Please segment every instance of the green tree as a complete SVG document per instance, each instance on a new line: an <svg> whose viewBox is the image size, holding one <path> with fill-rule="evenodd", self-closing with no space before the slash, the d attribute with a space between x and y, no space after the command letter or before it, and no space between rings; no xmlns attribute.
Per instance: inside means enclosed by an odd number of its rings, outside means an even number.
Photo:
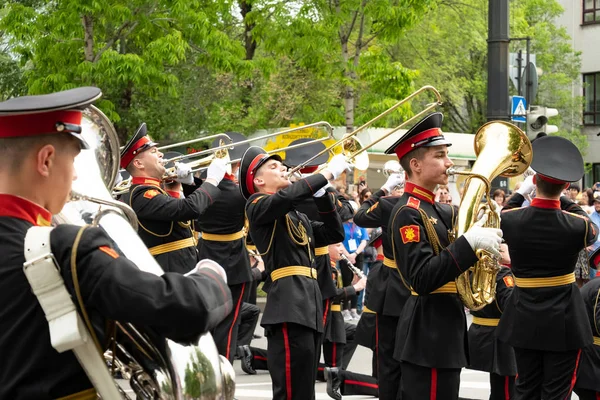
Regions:
<svg viewBox="0 0 600 400"><path fill-rule="evenodd" d="M400 42L389 49L394 59L403 60L405 66L420 71L415 81L420 85L430 84L439 89L444 99L445 129L450 131L474 133L486 120L487 72L487 2L475 0L445 0L424 19L407 32ZM571 121L581 121L581 99L572 96L571 85L579 80L579 56L570 45L570 40L564 29L557 26L553 21L564 11L555 0L522 0L510 2L510 37L532 37L531 50L537 57L537 65L545 72L540 77L537 99L533 103L558 108L562 119L560 134L568 137L582 148L585 140ZM510 51L525 50L525 43L514 42ZM511 94L516 94L516 90L511 86Z"/></svg>

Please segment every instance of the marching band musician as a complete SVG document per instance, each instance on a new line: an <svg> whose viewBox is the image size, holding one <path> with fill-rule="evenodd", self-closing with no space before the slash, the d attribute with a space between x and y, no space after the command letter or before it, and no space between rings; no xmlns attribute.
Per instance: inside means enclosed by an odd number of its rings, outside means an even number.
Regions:
<svg viewBox="0 0 600 400"><path fill-rule="evenodd" d="M101 96L101 90L91 87L84 87L46 95L16 98L0 103L0 249L4 261L0 273L0 299L3 306L0 311L0 351L3 367L0 371L0 399L96 399L95 389L72 351L58 352L52 347L48 323L45 314L24 273L25 252L24 243L26 233L33 226L49 226L53 214L59 213L69 198L72 182L77 176L74 167L75 156L88 146L82 137L82 110ZM82 301L76 301L79 313L87 312L94 327L90 331L98 348L104 349L106 337L104 330L111 319L152 328L157 333L179 341L189 341L193 337L214 327L232 308L231 298L226 287L224 271L214 262L200 262L198 271L187 276L169 273L159 276L141 271L113 247L111 238L100 228L64 224L54 227L50 234L50 249L65 286L73 300L80 293ZM53 297L53 307L58 306L59 298Z"/></svg>
<svg viewBox="0 0 600 400"><path fill-rule="evenodd" d="M577 380L574 390L581 400L596 400L600 398L600 278L593 278L581 288L581 293L594 336L592 345L585 348L582 353ZM597 270L600 265L600 247L589 255L589 268Z"/></svg>
<svg viewBox="0 0 600 400"><path fill-rule="evenodd" d="M328 180L336 178L349 167L343 155L334 157L323 172L315 174L291 184L286 175L286 169L278 155L269 155L261 148L253 146L248 149L242 159L240 170L240 188L247 201L246 208L250 237L263 257L268 276L264 286L268 296L261 324L265 329L268 342L268 366L272 381L274 399L299 399L304 400L313 398L318 359L316 357L323 327L322 320L322 300L316 279L313 246L320 246L340 242L344 236L341 221L329 197L322 188L326 185ZM295 210L295 203L312 196L319 207L322 222L311 221L304 215Z"/></svg>
<svg viewBox="0 0 600 400"><path fill-rule="evenodd" d="M531 167L537 174L527 178L515 195L511 197L502 214L501 225L510 253L512 271L515 277L515 288L497 328L497 337L513 346L516 358L518 375L515 389L515 399L564 399L570 396L575 381L582 348L592 344L592 332L581 295L575 281L574 270L579 252L585 247L594 243L598 234L597 228L589 219L580 206L561 195L568 183L578 181L584 174L583 159L577 147L566 139L556 136L545 136L532 142L533 156ZM535 185L537 194L528 207L520 208L525 196L531 193Z"/></svg>
<svg viewBox="0 0 600 400"><path fill-rule="evenodd" d="M467 365L466 326L464 308L457 294L455 279L478 261L474 250L483 249L499 255L498 249L501 241L501 230L480 227L487 218L472 227L463 235L451 243L449 235L453 228L455 214L452 206L434 202L434 192L436 185L448 184L447 169L453 165L446 148L452 144L445 139L440 128L443 117L441 113L433 113L421 120L387 150L387 154L396 153L407 176L404 194L394 207L388 233L391 238L397 267L404 281L411 288L411 295L407 300L400 315L396 340L395 357L402 362L401 395L403 400L435 399L439 400L458 399L461 368Z"/></svg>
<svg viewBox="0 0 600 400"><path fill-rule="evenodd" d="M122 196L121 201L129 205L135 212L139 221L138 233L165 272L185 273L191 270L199 259L195 241L190 222L196 219L221 195L217 186L223 178L226 170L225 160L215 158L208 169L206 182L186 198L174 198L161 188L162 179L166 171L163 161L163 154L157 149L157 145L147 134L146 124L142 123L138 130L124 147L121 153L121 166L131 175L132 181L129 192ZM175 181L192 185L194 180L189 167L182 163L178 163Z"/></svg>
<svg viewBox="0 0 600 400"><path fill-rule="evenodd" d="M400 196L387 196L398 186L404 183L403 172L390 175L381 189L372 194L370 198L364 201L354 217L356 225L366 228L376 228L381 227L382 231L381 239L384 256L383 267L378 269L375 274L369 273L369 279L374 282L373 286L375 290L370 293L369 308L377 314L377 327L379 338L378 358L379 398L385 400L394 400L398 397L401 378L400 362L393 357L396 339L398 320L406 300L410 297L410 293L402 281L396 267L393 254L393 250L388 232L388 227L394 207L401 198Z"/></svg>
<svg viewBox="0 0 600 400"><path fill-rule="evenodd" d="M253 280L248 253L245 246L244 231L245 215L244 210L246 202L240 191L235 178L239 163L233 163L231 174L226 174L217 186L221 193L205 210L204 214L195 223L195 227L200 233L197 246L200 259L208 258L215 261L225 268L227 275L227 280L232 296L234 304L234 311L219 325L212 332L215 341L220 354L232 361L237 348L237 338L240 320L240 310L242 305L248 298L250 284ZM236 146L228 150L230 159L240 159L249 146L245 144ZM242 134L230 132L226 134L233 140L232 145L247 139ZM220 139L215 139L210 148L217 148L220 144Z"/></svg>
<svg viewBox="0 0 600 400"><path fill-rule="evenodd" d="M500 251L502 257L500 261L501 269L496 276L496 293L494 302L477 311L471 311L473 319L468 331L469 350L470 358L468 368L489 373L490 387L490 400L509 400L514 398L514 391L515 377L517 373L516 363L513 349L507 344L498 340L494 335L502 313L514 287L514 279L510 270L507 266L510 265L510 258L506 244L501 244Z"/></svg>

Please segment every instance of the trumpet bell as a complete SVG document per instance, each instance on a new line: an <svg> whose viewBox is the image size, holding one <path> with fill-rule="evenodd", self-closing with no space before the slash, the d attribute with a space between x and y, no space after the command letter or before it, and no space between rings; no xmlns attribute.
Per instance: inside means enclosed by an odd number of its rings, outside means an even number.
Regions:
<svg viewBox="0 0 600 400"><path fill-rule="evenodd" d="M382 172L385 177L389 177L390 175L399 173L403 172L403 170L398 160L390 160L385 163L383 167Z"/></svg>
<svg viewBox="0 0 600 400"><path fill-rule="evenodd" d="M358 170L364 171L368 169L370 163L368 154L364 151L361 151L364 147L358 138L353 136L347 138L342 144L343 154L350 158L350 163Z"/></svg>

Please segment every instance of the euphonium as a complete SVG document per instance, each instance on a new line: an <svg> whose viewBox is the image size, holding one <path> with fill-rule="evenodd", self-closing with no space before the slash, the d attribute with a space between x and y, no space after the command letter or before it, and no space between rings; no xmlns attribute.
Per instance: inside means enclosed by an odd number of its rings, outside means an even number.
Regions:
<svg viewBox="0 0 600 400"><path fill-rule="evenodd" d="M235 388L234 379L235 374L229 362L219 354L210 334L204 334L194 344L184 345L159 337L130 324L116 323L117 328L112 349L104 354L106 362L121 379L126 379L138 399L172 399L229 400L233 398ZM114 201L108 188L112 188L119 166L119 148L116 132L107 117L96 108L91 106L83 111L82 134L91 149L82 150L75 160L75 168L79 177L73 184L71 199L54 219L55 223L66 222L76 224L92 223L103 228L122 252L142 270L158 275L164 274L162 269L150 254L132 226L137 224L136 214L126 204Z"/></svg>
<svg viewBox="0 0 600 400"><path fill-rule="evenodd" d="M522 174L529 166L532 159L532 149L531 144L525 133L515 125L502 121L493 121L485 124L475 133L474 145L477 158L470 172L457 171L451 168L447 171L448 175L468 175L458 212L457 220L453 234L455 238L464 234L477 220L481 211L487 213L488 217L486 227L500 228L500 219L490 198L490 181L499 176L510 177ZM499 269L498 260L493 257L491 253L478 249L477 254L479 261L456 279L458 293L465 306L472 310L478 310L491 303L495 299L496 276ZM482 205L480 200L486 195L487 203Z"/></svg>

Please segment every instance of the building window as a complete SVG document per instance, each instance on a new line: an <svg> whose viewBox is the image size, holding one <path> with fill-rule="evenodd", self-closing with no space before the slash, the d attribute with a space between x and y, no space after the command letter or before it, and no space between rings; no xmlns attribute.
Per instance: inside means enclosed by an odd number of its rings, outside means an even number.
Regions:
<svg viewBox="0 0 600 400"><path fill-rule="evenodd" d="M600 0L583 0L583 24L587 24L600 23Z"/></svg>
<svg viewBox="0 0 600 400"><path fill-rule="evenodd" d="M587 74L583 74L584 92L584 111L583 113L584 125L600 125L600 71L595 73Z"/></svg>

